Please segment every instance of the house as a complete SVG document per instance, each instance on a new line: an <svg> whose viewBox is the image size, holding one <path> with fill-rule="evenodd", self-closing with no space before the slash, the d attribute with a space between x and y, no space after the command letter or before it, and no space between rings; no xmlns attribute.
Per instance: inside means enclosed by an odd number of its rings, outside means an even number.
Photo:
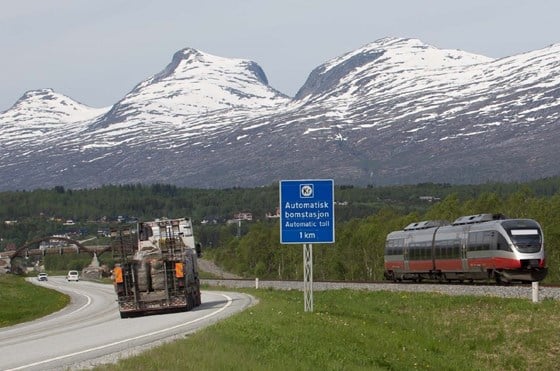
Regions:
<svg viewBox="0 0 560 371"><path fill-rule="evenodd" d="M280 208L278 207L276 207L274 213L269 212L265 214L265 217L268 219L272 219L279 218L280 216Z"/></svg>
<svg viewBox="0 0 560 371"><path fill-rule="evenodd" d="M252 221L253 219L252 213L248 212L241 212L234 214L234 220L239 220Z"/></svg>

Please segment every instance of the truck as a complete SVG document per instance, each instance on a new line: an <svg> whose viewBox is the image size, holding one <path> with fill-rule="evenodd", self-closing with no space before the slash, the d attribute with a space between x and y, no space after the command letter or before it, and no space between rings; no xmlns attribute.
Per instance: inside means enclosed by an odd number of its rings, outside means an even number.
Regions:
<svg viewBox="0 0 560 371"><path fill-rule="evenodd" d="M122 226L111 230L111 248L115 265L112 271L112 276L121 318L160 313L191 310L201 304L200 282L197 259L201 253L199 244L195 243L192 222L189 218L170 219L164 218L152 221L140 222L134 226Z"/></svg>

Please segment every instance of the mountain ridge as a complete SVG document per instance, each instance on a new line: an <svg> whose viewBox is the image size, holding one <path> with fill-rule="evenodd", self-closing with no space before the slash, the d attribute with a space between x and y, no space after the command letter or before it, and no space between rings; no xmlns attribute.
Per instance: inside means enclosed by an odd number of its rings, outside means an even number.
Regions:
<svg viewBox="0 0 560 371"><path fill-rule="evenodd" d="M46 103L62 101L45 99L42 103L48 107L20 122L15 109L0 113L0 189L37 188L36 184L69 186L79 188L98 186L109 183L154 183L169 182L182 186L217 187L266 185L281 179L308 178L330 178L352 184L395 184L415 182L476 183L492 180L519 180L557 175L560 169L555 160L560 112L560 44L500 59L494 59L458 50L442 50L413 39L384 38L328 61L313 70L293 99L270 87L263 69L253 61L218 57L190 48L180 49L163 70L144 80L111 107L89 110L67 99L63 108L75 106L81 120L69 119L63 114L45 119L44 113L57 107ZM43 130L40 137L20 136L17 128L30 127L41 128L51 121L52 130ZM539 151L529 151L530 143L539 143Z"/></svg>

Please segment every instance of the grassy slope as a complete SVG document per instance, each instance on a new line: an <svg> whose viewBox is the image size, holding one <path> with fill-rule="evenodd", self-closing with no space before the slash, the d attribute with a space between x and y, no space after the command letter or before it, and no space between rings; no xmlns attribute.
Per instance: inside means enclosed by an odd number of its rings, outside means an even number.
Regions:
<svg viewBox="0 0 560 371"><path fill-rule="evenodd" d="M529 300L476 297L450 297L437 294L340 291L318 292L314 294L314 313L303 313L303 293L295 291L245 290L261 299L258 305L184 339L161 347L117 364L98 368L104 370L340 370L383 370L437 369L442 370L490 369L550 370L555 369L560 360L560 302L547 300L536 305Z"/></svg>
<svg viewBox="0 0 560 371"><path fill-rule="evenodd" d="M69 297L56 291L35 285L28 282L22 277L11 275L0 275L0 327L10 326L15 324L32 320L46 315L64 308L69 302Z"/></svg>

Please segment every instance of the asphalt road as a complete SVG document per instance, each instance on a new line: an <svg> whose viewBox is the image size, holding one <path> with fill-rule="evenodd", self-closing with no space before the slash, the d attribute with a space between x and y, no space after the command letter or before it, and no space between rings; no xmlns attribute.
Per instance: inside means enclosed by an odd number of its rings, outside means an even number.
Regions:
<svg viewBox="0 0 560 371"><path fill-rule="evenodd" d="M116 298L112 286L85 281L75 282L68 282L62 277L49 277L49 282L38 282L33 279L34 283L55 289L71 296L71 304L61 311L31 322L0 329L0 370L49 370L76 369L100 363L105 363L138 353L150 346L181 337L251 306L254 300L251 296L241 293L206 291L202 292L202 305L188 312L176 313L124 319L120 318L116 303Z"/></svg>

